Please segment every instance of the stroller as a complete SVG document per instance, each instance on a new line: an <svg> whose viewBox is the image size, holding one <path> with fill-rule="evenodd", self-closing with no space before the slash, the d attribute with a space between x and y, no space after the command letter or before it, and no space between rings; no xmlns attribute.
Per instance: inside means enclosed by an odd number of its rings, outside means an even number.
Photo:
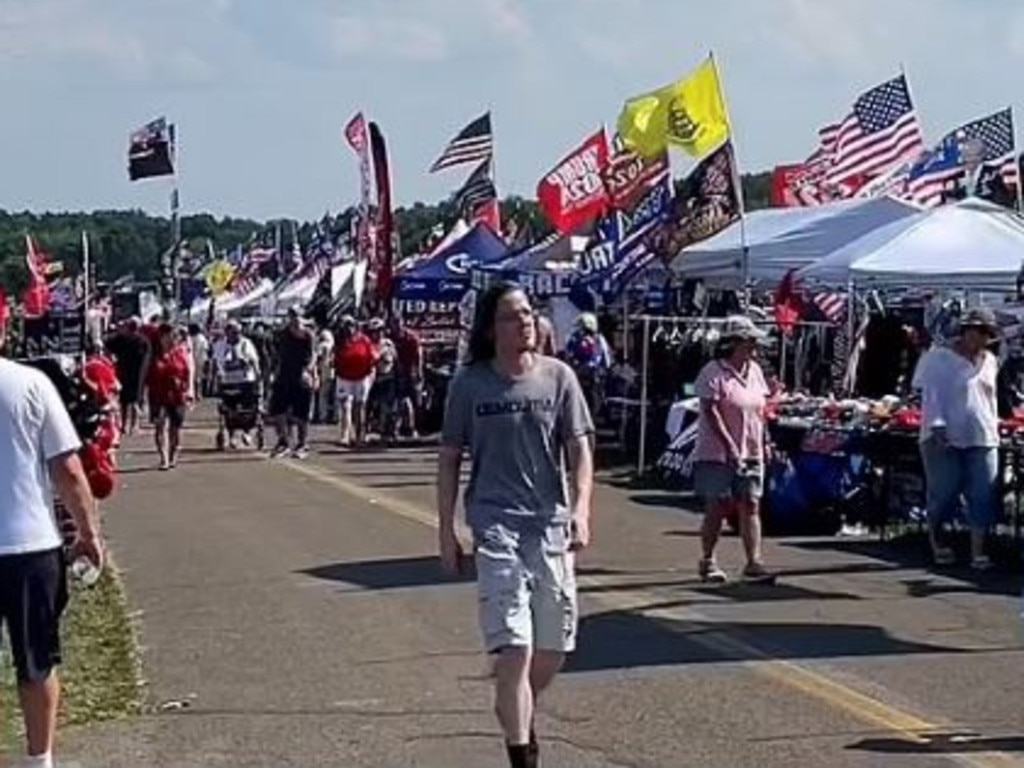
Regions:
<svg viewBox="0 0 1024 768"><path fill-rule="evenodd" d="M235 380L229 375L225 375L220 382L219 393L219 426L216 438L216 449L223 452L227 446L229 433L240 432L244 435L255 432L254 438L257 450L263 450L265 441L264 430L261 386L259 382L240 380Z"/></svg>

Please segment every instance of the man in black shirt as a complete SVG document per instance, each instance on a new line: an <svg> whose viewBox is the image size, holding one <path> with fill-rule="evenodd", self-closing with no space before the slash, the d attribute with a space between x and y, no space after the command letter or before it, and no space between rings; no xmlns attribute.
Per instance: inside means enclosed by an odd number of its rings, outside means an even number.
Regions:
<svg viewBox="0 0 1024 768"><path fill-rule="evenodd" d="M288 323L278 339L277 364L270 402L270 416L275 422L278 433L278 442L271 456L280 457L290 453L295 458L304 459L308 454L308 426L311 413L312 397L317 388L315 360L315 344L313 334L304 324L297 311L293 309L288 312ZM291 449L291 425L296 427L297 440L294 450Z"/></svg>
<svg viewBox="0 0 1024 768"><path fill-rule="evenodd" d="M142 378L150 353L150 343L141 331L141 324L138 318L131 318L107 341L106 348L114 356L118 379L120 384L121 424L125 434L131 435L138 426L139 407L142 399L143 383Z"/></svg>

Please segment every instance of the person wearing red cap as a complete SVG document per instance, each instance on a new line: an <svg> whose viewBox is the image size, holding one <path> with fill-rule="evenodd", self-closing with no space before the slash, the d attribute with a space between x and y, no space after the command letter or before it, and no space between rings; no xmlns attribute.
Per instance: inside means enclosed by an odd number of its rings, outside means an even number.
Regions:
<svg viewBox="0 0 1024 768"><path fill-rule="evenodd" d="M43 372L0 357L0 625L6 626L16 673L26 735L27 758L24 764L41 768L52 768L60 686L56 670L61 661L60 620L68 599L63 541L54 510L54 488L74 520L77 532L73 556L86 558L98 569L103 567L104 554L93 496L78 453L82 444L55 386ZM5 301L0 300L0 348L6 341L8 313Z"/></svg>

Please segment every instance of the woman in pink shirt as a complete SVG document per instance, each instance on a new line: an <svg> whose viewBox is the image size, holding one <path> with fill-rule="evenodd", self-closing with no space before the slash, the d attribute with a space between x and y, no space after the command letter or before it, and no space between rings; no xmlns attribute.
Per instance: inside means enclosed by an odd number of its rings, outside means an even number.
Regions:
<svg viewBox="0 0 1024 768"><path fill-rule="evenodd" d="M758 343L766 337L748 317L734 316L726 321L716 359L706 365L699 374L695 388L701 403L694 459L694 488L706 505L702 534L703 555L699 568L700 579L720 584L728 579L726 573L716 564L715 551L724 518L733 510L737 512L747 560L743 575L746 580L764 580L771 577L762 562L761 529L758 507L764 484L764 414L769 392L762 369L754 358Z"/></svg>

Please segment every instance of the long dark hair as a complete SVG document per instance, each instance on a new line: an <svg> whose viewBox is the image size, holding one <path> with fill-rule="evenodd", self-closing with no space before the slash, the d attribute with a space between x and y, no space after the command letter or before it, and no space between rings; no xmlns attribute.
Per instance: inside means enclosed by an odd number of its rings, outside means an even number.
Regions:
<svg viewBox="0 0 1024 768"><path fill-rule="evenodd" d="M479 363L492 361L496 354L494 338L494 330L497 306L503 298L513 292L522 291L522 287L512 282L503 281L489 287L476 301L474 319L468 343L468 350L465 363L469 365Z"/></svg>

